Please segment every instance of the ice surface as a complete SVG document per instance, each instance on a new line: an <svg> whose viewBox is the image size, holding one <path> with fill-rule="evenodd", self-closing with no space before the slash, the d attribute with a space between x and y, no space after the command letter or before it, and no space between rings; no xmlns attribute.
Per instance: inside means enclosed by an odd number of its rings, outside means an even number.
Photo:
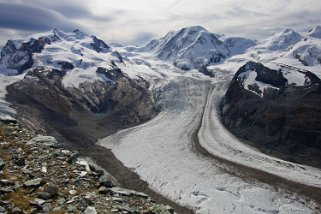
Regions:
<svg viewBox="0 0 321 214"><path fill-rule="evenodd" d="M12 76L6 76L0 75L0 120L13 120L14 116L15 116L16 112L13 108L9 107L12 105L4 100L7 93L6 87L11 84L20 80L23 79L24 75L23 73L22 75Z"/></svg>
<svg viewBox="0 0 321 214"><path fill-rule="evenodd" d="M203 75L197 75L187 72L180 72L172 66L156 60L148 59L146 55L139 56L149 62L148 66L144 63L139 63L138 67L133 63L127 73L136 68L144 67L142 74L138 70L134 73L152 81L152 90L158 92L158 99L163 110L153 119L141 125L121 131L98 142L99 144L109 148L124 165L134 171L144 180L148 182L151 188L165 196L183 205L191 207L199 213L314 213L314 203L302 197L260 182L254 179L246 180L230 172L229 166L197 153L193 136L202 123L198 137L201 144L210 152L223 158L281 176L311 185L321 186L321 174L319 170L286 162L267 156L240 142L229 133L220 123L219 114L216 108L220 99L226 91L230 76L220 75L211 80ZM238 64L230 61L230 65L220 69L223 73L225 69L231 69ZM219 67L212 67L212 69L219 69Z"/></svg>
<svg viewBox="0 0 321 214"><path fill-rule="evenodd" d="M63 61L71 63L76 67L72 70L68 71L62 82L67 87L77 87L81 82L97 80L110 81L96 74L96 67L113 68L112 61L116 62L118 67L128 76L132 78L143 78L150 82L150 88L155 94L155 98L161 106L161 112L153 119L139 126L123 130L98 142L111 150L124 165L137 173L144 180L148 182L151 188L163 195L181 204L195 209L197 213L316 213L315 205L313 201L284 189L260 182L254 178L246 179L233 171L231 164L217 161L211 157L200 154L197 148L198 144L208 151L213 156L295 182L321 188L321 172L317 169L284 161L265 155L253 148L242 143L226 130L220 121L218 106L219 102L226 91L229 83L236 71L249 60L261 62L273 69L278 68L278 63L304 67L300 61L292 55L287 55L289 48L299 45L306 41L296 42L296 34L290 31L284 31L278 41L272 39L259 47L249 48L244 54L234 56L223 62L207 68L214 73L214 78L207 77L194 70L186 72L171 65L172 61L160 61L148 53L137 53L137 48L115 47L124 57L126 63L120 63L112 50L98 53L89 46L93 38L80 32L66 33L55 30L60 40L47 45L41 53L34 55L36 61L35 66L45 66L51 68L60 68L59 62ZM6 92L5 86L21 79L22 76L0 77L0 109L8 115L12 113L9 104L3 101ZM288 70L283 73L290 82L301 85L305 79L304 74ZM246 78L245 86L256 82L254 71L249 71L245 74ZM189 63L190 58L185 59L182 54L179 63ZM202 53L201 46L195 45L196 54ZM317 71L319 65L315 64L308 68ZM175 32L170 32L167 37L172 37ZM155 46L159 45L157 41L149 45ZM262 88L268 87L262 83L259 83ZM313 38L308 41L319 42ZM196 57L196 61L204 60ZM288 36L282 38L283 33ZM196 27L194 30L203 30Z"/></svg>

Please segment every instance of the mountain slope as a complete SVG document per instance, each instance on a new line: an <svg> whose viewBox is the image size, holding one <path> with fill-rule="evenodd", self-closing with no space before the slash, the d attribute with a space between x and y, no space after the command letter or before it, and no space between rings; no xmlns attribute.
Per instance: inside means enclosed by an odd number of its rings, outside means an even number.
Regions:
<svg viewBox="0 0 321 214"><path fill-rule="evenodd" d="M320 66L321 64L321 26L317 26L313 28L313 29L309 31L306 37L291 47L291 49L285 54L283 58L283 62L287 63L287 59L288 61L290 60L289 64L293 63L293 58L294 60L300 63L296 63L296 64L300 64L303 66L307 66L311 67Z"/></svg>
<svg viewBox="0 0 321 214"><path fill-rule="evenodd" d="M291 29L286 29L284 30L274 34L271 36L259 42L259 43L256 48L257 49L264 49L272 51L280 51L285 50L291 46L299 42L302 38L302 36L298 33Z"/></svg>
<svg viewBox="0 0 321 214"><path fill-rule="evenodd" d="M42 66L47 68L65 70L70 70L63 83L67 86L76 86L80 83L85 81L104 80L101 76L95 74L96 67L103 67L110 69L117 67L115 63L122 63L122 59L120 55L101 40L93 36L89 36L78 30L70 33L66 33L56 29L51 32L37 35L33 35L31 39L25 41L21 40L9 40L2 50L0 62L1 73L7 75L12 75L20 73L28 69ZM72 77L73 81L69 81L68 77Z"/></svg>
<svg viewBox="0 0 321 214"><path fill-rule="evenodd" d="M48 132L52 132L62 138L72 136L67 130L78 133L80 137L72 143L88 143L92 137L103 133L107 133L120 127L139 123L152 117L155 113L153 98L148 88L149 84L141 79L131 79L120 70L117 65L122 64L123 60L119 53L110 48L106 43L94 36L90 36L78 30L68 33L56 29L42 34L33 35L31 39L23 40L9 40L2 50L1 59L1 80L5 83L10 76L5 75L15 75L22 73L16 80L18 82L10 81L6 98L16 108L18 119L26 122L31 128ZM86 127L86 123L91 124L91 127Z"/></svg>
<svg viewBox="0 0 321 214"><path fill-rule="evenodd" d="M321 80L314 74L308 71L284 65L277 66L278 68L271 69L261 64L252 62L248 62L237 71L224 97L222 104L222 121L233 133L240 137L250 141L257 147L268 153L293 161L311 165L321 167L321 159L319 158L321 153L321 110L320 106L321 98Z"/></svg>
<svg viewBox="0 0 321 214"><path fill-rule="evenodd" d="M309 31L307 36L309 37L320 38L321 40L321 26L318 25L316 26Z"/></svg>
<svg viewBox="0 0 321 214"><path fill-rule="evenodd" d="M238 37L232 37L224 39L224 42L229 49L232 56L233 55L242 54L246 52L249 48L254 46L256 45L256 41L249 39Z"/></svg>

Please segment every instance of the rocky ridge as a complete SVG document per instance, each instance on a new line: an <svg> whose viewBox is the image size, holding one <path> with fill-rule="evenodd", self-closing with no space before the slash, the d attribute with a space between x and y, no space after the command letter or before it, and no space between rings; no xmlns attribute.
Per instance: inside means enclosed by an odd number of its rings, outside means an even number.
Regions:
<svg viewBox="0 0 321 214"><path fill-rule="evenodd" d="M87 214L98 213L174 213L173 209L168 206L155 203L148 195L139 192L118 187L117 181L105 171L101 169L92 162L80 157L77 153L63 148L54 137L48 136L37 135L18 124L10 122L0 122L0 213L83 213Z"/></svg>
<svg viewBox="0 0 321 214"><path fill-rule="evenodd" d="M248 62L237 71L223 99L221 107L222 113L222 121L226 127L236 135L248 141L251 141L253 145L272 155L295 162L321 167L321 146L320 142L321 136L321 125L320 121L321 115L320 103L321 99L321 81L314 73L282 64L278 70L268 68L260 63Z"/></svg>

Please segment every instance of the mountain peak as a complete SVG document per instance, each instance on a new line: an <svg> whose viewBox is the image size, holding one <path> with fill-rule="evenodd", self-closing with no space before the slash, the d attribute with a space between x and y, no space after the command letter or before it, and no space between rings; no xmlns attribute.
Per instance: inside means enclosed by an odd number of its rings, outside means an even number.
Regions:
<svg viewBox="0 0 321 214"><path fill-rule="evenodd" d="M52 32L53 34L61 39L68 40L68 41L75 40L83 39L88 36L87 34L83 32L78 29L75 30L71 32L65 32L59 29L56 28L52 30Z"/></svg>
<svg viewBox="0 0 321 214"><path fill-rule="evenodd" d="M272 51L283 50L285 50L291 46L299 42L302 38L302 36L298 33L292 29L291 29L288 28L274 34L268 38L262 41L261 47L265 48Z"/></svg>
<svg viewBox="0 0 321 214"><path fill-rule="evenodd" d="M319 25L316 26L309 31L308 34L309 37L321 38L321 26Z"/></svg>
<svg viewBox="0 0 321 214"><path fill-rule="evenodd" d="M155 53L159 59L174 61L172 62L175 66L184 70L194 69L195 68L197 69L204 65L209 64L214 64L222 61L230 54L229 50L223 42L216 37L216 35L209 32L204 28L200 26L189 26L181 29L177 31L173 31L169 32L166 36L159 39L153 40L140 50L145 51L151 51Z"/></svg>
<svg viewBox="0 0 321 214"><path fill-rule="evenodd" d="M182 28L182 30L189 31L199 32L204 31L208 32L204 27L200 26L190 26L188 27Z"/></svg>
<svg viewBox="0 0 321 214"><path fill-rule="evenodd" d="M282 34L292 34L297 32L295 31L294 30L290 28L287 28L285 29L279 33Z"/></svg>
<svg viewBox="0 0 321 214"><path fill-rule="evenodd" d="M103 41L94 36L90 36L84 33L79 30L75 30L71 32L65 32L58 29L54 29L51 31L33 35L28 38L30 39L20 40L8 40L8 41L1 51L0 62L1 73L7 75L14 75L18 73L21 73L30 68L40 66L57 69L71 69L76 68L82 70L87 70L96 66L111 68L115 67L114 63L122 63L122 57L115 51L114 51ZM34 53L37 53L35 57Z"/></svg>
<svg viewBox="0 0 321 214"><path fill-rule="evenodd" d="M275 40L284 40L288 39L293 40L291 39L295 40L298 40L299 39L300 41L302 36L299 33L294 30L290 28L285 28L287 29L284 29L272 35L272 38Z"/></svg>

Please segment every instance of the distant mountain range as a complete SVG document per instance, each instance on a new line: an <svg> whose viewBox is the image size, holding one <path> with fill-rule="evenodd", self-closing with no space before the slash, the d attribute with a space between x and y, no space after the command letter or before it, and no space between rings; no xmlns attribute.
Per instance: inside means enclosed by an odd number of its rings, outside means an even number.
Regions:
<svg viewBox="0 0 321 214"><path fill-rule="evenodd" d="M102 114L108 118L103 123L113 122L115 128L148 120L158 112L147 76L149 71L144 72L136 67L132 68L128 65L135 64L150 67L149 59L156 60L161 63L173 65L183 72L195 69L212 77L216 75L217 67L225 75L234 75L222 105L223 123L235 133L259 144L262 138L265 149L277 149L283 154L287 151L308 151L311 146L321 151L320 139L321 121L320 99L321 55L321 26L316 26L303 36L291 29L286 29L260 41L236 37L229 37L212 33L199 26L193 26L170 32L160 39L153 40L142 47L124 47L120 45L109 45L95 36L88 35L78 30L68 33L55 29L49 32L32 36L25 40L9 40L1 50L0 67L1 84L4 89L7 85L8 95L6 90L1 91L0 109L2 113L15 114L4 101L5 97L19 110L32 117L35 124L39 121L50 121L57 129L75 126L91 118L93 114ZM149 58L128 58L133 53L147 54ZM295 161L307 161L306 157ZM230 69L224 70L224 65ZM20 77L15 80L10 77ZM73 113L80 112L81 116ZM62 121L56 121L60 117Z"/></svg>

